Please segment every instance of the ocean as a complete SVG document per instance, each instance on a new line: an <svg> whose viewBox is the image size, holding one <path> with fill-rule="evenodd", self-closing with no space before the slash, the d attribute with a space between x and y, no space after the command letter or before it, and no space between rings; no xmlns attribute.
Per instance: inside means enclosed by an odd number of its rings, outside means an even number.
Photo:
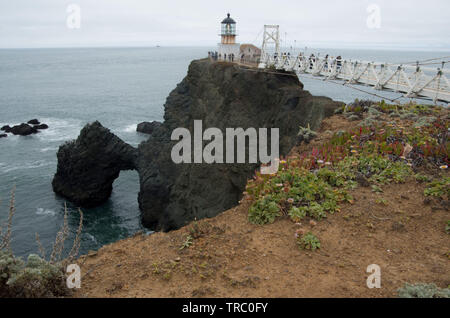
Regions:
<svg viewBox="0 0 450 318"><path fill-rule="evenodd" d="M57 166L56 152L61 144L78 136L79 132L85 124L97 120L126 142L135 147L147 137L136 132L136 125L143 121L163 120L163 105L168 94L185 77L190 60L206 57L208 52L215 49L206 47L184 48L90 48L56 49L0 49L0 126L16 124L36 118L49 125L49 129L35 135L24 137L11 135L0 140L0 225L7 221L11 189L15 188L15 199L16 213L13 220L13 231L11 247L16 255L23 256L39 252L35 237L37 232L44 247L49 255L56 235L63 223L65 200L52 192L51 182ZM98 249L102 246L130 236L139 231L147 231L141 227L137 199L139 184L137 171L122 172L115 182L111 198L102 206L91 209L83 209L84 214L81 253ZM371 51L365 50L308 49L308 53L339 55L349 58L394 63L427 59L443 56L450 56L450 52ZM327 83L308 76L299 78L313 95L327 96L339 101L350 102L356 99L378 99L362 92L338 85ZM77 207L67 202L70 234L65 247L69 248L78 226L79 216ZM398 98L398 94L374 91L367 86L361 89L391 98Z"/></svg>

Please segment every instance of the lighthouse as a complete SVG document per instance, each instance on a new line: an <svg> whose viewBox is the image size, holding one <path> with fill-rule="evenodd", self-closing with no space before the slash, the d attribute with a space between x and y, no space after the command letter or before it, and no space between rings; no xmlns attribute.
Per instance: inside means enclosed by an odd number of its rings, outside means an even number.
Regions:
<svg viewBox="0 0 450 318"><path fill-rule="evenodd" d="M236 29L236 22L231 18L229 12L226 17L221 23L221 34L220 32L221 39L221 43L218 44L218 51L221 59L230 61L232 56L236 61L239 57L240 49L240 44L236 43L236 38L237 34Z"/></svg>

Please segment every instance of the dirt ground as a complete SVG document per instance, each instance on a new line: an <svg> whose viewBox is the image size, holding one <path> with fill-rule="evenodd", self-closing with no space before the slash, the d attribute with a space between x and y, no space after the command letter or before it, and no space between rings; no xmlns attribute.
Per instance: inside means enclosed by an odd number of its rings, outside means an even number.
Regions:
<svg viewBox="0 0 450 318"><path fill-rule="evenodd" d="M82 272L82 287L74 293L74 297L396 297L398 288L405 283L434 283L440 287L447 287L450 283L450 237L444 230L446 222L450 219L449 211L428 200L423 195L424 185L413 180L403 184L386 185L382 194L373 193L370 188L361 187L353 191L354 203L341 205L341 211L319 222L312 222L307 218L300 224L295 224L286 217L281 218L270 225L259 226L250 224L247 218L250 202L244 201L240 205L213 218L199 221L173 232L148 235L140 234L104 247L78 259ZM323 122L319 137L310 144L294 149L292 153L305 151L327 138L331 131L346 129L359 122L349 122L341 116L333 116ZM312 232L321 240L321 249L313 252L301 250L297 247L294 236L296 230L301 228ZM381 269L381 289L369 289L365 283L369 275L366 271L370 264L378 264ZM193 237L191 246L186 239L189 234Z"/></svg>

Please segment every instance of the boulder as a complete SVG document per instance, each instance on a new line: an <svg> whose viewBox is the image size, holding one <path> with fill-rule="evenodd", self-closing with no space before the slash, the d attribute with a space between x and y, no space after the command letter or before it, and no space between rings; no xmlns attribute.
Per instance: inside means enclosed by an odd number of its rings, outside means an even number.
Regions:
<svg viewBox="0 0 450 318"><path fill-rule="evenodd" d="M39 125L40 123L38 119L31 119L33 120L29 120L27 123L31 125Z"/></svg>
<svg viewBox="0 0 450 318"><path fill-rule="evenodd" d="M5 131L7 133L11 132L11 128L12 129L9 125L4 125L6 126L1 127L0 130Z"/></svg>
<svg viewBox="0 0 450 318"><path fill-rule="evenodd" d="M25 136L37 133L38 131L37 129L27 124L23 123L19 125L17 125L12 127L10 131L12 134L17 135Z"/></svg>
<svg viewBox="0 0 450 318"><path fill-rule="evenodd" d="M34 125L34 129L35 128L39 130L49 129L47 128L49 128L47 124L37 124L39 125Z"/></svg>
<svg viewBox="0 0 450 318"><path fill-rule="evenodd" d="M150 134L151 135L155 129L159 128L162 124L162 123L155 121L151 122L143 122L137 125L137 132L148 134Z"/></svg>
<svg viewBox="0 0 450 318"><path fill-rule="evenodd" d="M4 138L7 137L7 134L0 134L0 138Z"/></svg>

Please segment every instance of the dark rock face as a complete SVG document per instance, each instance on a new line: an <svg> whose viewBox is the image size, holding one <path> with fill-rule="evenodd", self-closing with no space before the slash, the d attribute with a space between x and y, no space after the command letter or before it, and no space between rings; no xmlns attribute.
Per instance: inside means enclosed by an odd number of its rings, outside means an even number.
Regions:
<svg viewBox="0 0 450 318"><path fill-rule="evenodd" d="M99 122L95 122L84 127L81 132L77 140L62 145L57 153L58 161L57 171L52 182L53 190L69 200L81 206L90 207L96 206L106 201L111 194L113 181L118 177L121 170L128 170L135 169L137 150L131 146L125 143L105 128Z"/></svg>
<svg viewBox="0 0 450 318"><path fill-rule="evenodd" d="M0 130L5 131L7 133L9 133L11 131L11 127L8 125L6 125L2 127L1 126Z"/></svg>
<svg viewBox="0 0 450 318"><path fill-rule="evenodd" d="M12 127L10 131L12 134L17 135L25 136L37 133L38 132L37 129L27 124L23 123L19 125L17 125Z"/></svg>
<svg viewBox="0 0 450 318"><path fill-rule="evenodd" d="M4 138L7 137L7 134L0 134L0 138Z"/></svg>
<svg viewBox="0 0 450 318"><path fill-rule="evenodd" d="M324 97L314 97L304 90L296 75L290 73L278 74L245 69L230 63L214 63L207 60L192 61L187 75L166 100L164 124L155 125L148 140L140 144L137 151L125 144L98 123L86 126L76 142L62 146L58 153L58 170L53 183L55 191L80 204L99 203L107 199L111 191L112 182L121 169L137 169L140 179L140 191L138 199L144 225L154 230L169 230L178 228L197 218L212 217L238 204L248 179L253 176L258 164L174 164L171 158L172 147L177 143L170 138L173 130L177 128L188 128L193 135L193 120L202 120L204 130L213 127L219 128L225 134L226 128L279 128L280 155L286 155L296 143L300 124L303 128L309 124L312 129L317 129L324 117L331 116L336 108L343 104ZM105 190L98 191L102 184Z"/></svg>
<svg viewBox="0 0 450 318"><path fill-rule="evenodd" d="M148 134L152 134L154 130L159 128L160 126L161 128L162 123L155 121L151 122L143 122L139 124L138 125L136 131L137 129L137 132Z"/></svg>
<svg viewBox="0 0 450 318"><path fill-rule="evenodd" d="M29 120L27 123L31 125L39 125L40 123L38 119L31 119L33 120Z"/></svg>
<svg viewBox="0 0 450 318"><path fill-rule="evenodd" d="M34 125L34 129L35 128L39 130L49 129L48 128L50 127L46 124L37 124L39 125Z"/></svg>

